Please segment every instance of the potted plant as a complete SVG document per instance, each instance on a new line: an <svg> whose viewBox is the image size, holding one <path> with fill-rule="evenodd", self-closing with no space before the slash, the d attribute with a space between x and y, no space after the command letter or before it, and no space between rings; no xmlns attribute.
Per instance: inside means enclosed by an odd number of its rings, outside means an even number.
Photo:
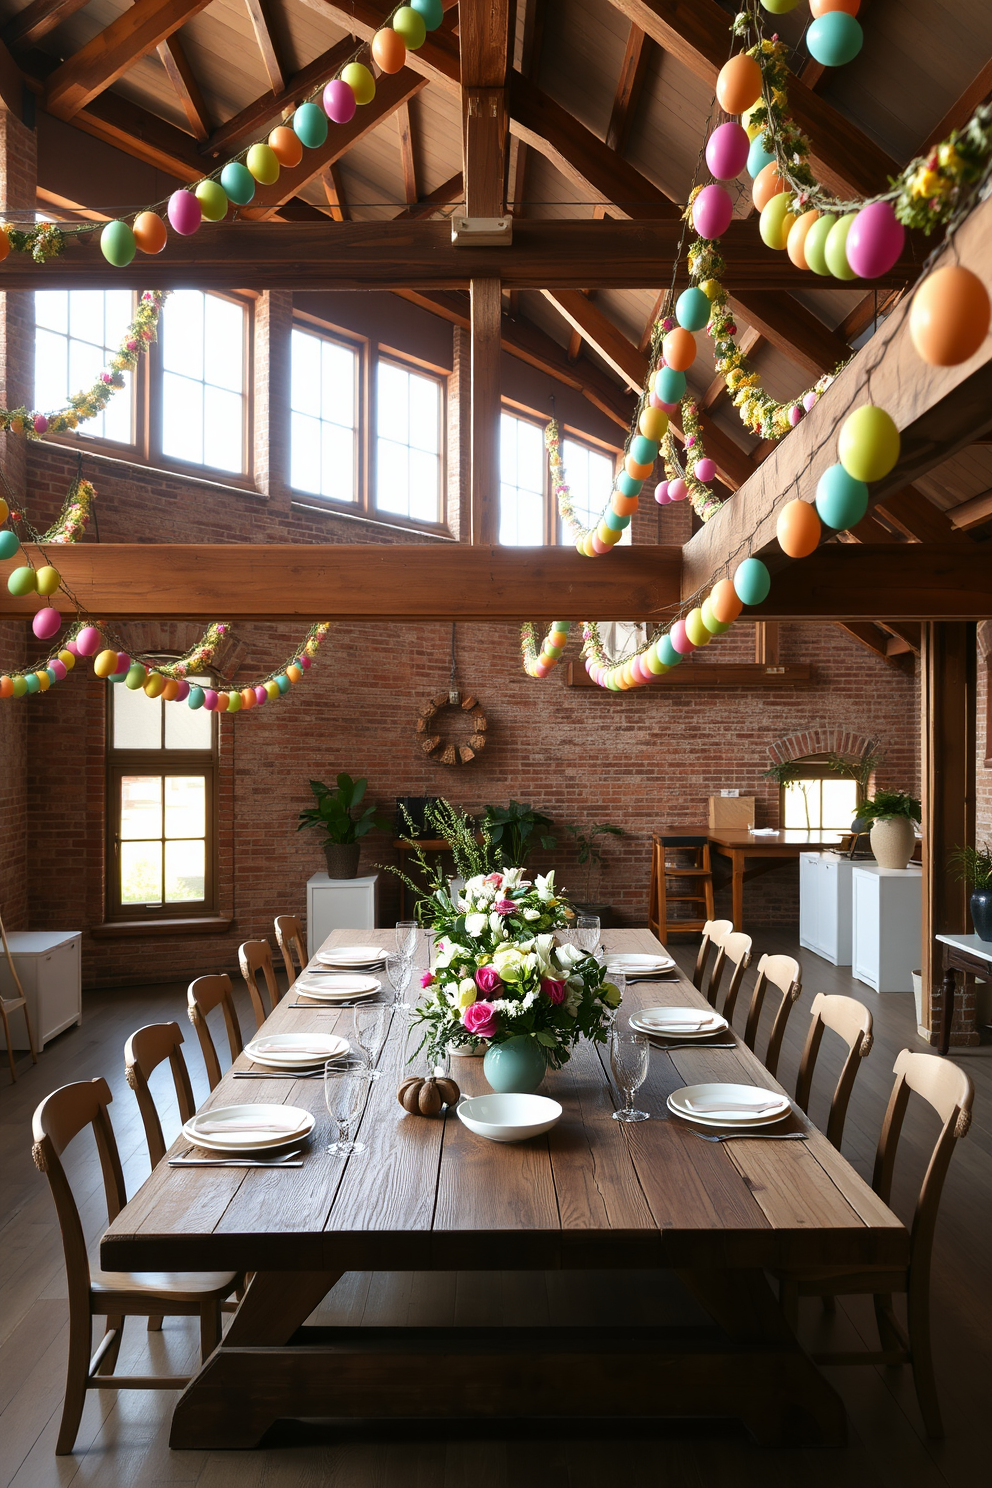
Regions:
<svg viewBox="0 0 992 1488"><path fill-rule="evenodd" d="M499 855L503 866L523 866L538 841L544 850L554 849L557 839L544 830L553 826L552 819L537 811L529 804L511 800L507 808L486 805L482 825Z"/></svg>
<svg viewBox="0 0 992 1488"><path fill-rule="evenodd" d="M367 778L354 779L343 771L337 777L336 788L312 779L308 783L317 804L300 812L297 831L309 826L321 828L326 836L323 844L329 877L333 879L348 879L357 877L360 850L360 839L373 828L386 829L391 823L376 814L376 807L369 805L358 817L353 814L363 800L367 785Z"/></svg>
<svg viewBox="0 0 992 1488"><path fill-rule="evenodd" d="M878 789L874 797L864 802L860 810L861 819L871 824L870 839L872 850L879 865L886 869L904 870L908 865L915 843L914 823L921 821L921 802L905 792Z"/></svg>
<svg viewBox="0 0 992 1488"><path fill-rule="evenodd" d="M878 739L872 739L867 744L861 756L856 760L834 752L827 756L829 765L839 773L845 774L857 783L858 812L851 823L851 831L860 834L867 830L867 824L861 814L861 806L868 799L870 779L873 773L883 761L884 756L878 745Z"/></svg>
<svg viewBox="0 0 992 1488"><path fill-rule="evenodd" d="M987 842L983 848L968 846L955 849L950 858L950 866L957 871L957 876L972 887L970 910L975 932L981 940L992 943L992 847Z"/></svg>
<svg viewBox="0 0 992 1488"><path fill-rule="evenodd" d="M809 789L816 781L802 773L802 761L785 761L773 765L763 773L765 777L773 779L781 786L793 784L798 786L803 799L807 831L811 831L811 824L809 808Z"/></svg>
<svg viewBox="0 0 992 1488"><path fill-rule="evenodd" d="M566 823L566 829L575 840L578 866L586 868L583 901L576 901L575 907L582 912L598 915L602 923L606 924L610 917L611 906L594 902L592 898L594 874L598 884L598 875L607 865L607 861L595 839L607 835L618 837L625 835L624 829L612 823L595 823L585 829L575 823Z"/></svg>

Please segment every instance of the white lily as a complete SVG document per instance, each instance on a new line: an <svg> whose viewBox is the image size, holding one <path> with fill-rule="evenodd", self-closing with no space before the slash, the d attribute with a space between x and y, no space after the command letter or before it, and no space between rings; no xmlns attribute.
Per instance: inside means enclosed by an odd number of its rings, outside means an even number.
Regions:
<svg viewBox="0 0 992 1488"><path fill-rule="evenodd" d="M487 916L483 913L475 912L466 915L465 922L465 928L467 933L476 939L480 937L484 934L488 924Z"/></svg>

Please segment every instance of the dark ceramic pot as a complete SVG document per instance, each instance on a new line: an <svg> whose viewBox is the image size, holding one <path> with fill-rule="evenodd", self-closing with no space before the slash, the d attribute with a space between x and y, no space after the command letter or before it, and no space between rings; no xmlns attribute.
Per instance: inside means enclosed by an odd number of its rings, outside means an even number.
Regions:
<svg viewBox="0 0 992 1488"><path fill-rule="evenodd" d="M970 909L975 932L981 940L992 943L992 889L975 889L972 893L970 901Z"/></svg>
<svg viewBox="0 0 992 1488"><path fill-rule="evenodd" d="M358 873L360 846L357 842L348 844L325 842L324 847L328 874L331 879L354 879Z"/></svg>

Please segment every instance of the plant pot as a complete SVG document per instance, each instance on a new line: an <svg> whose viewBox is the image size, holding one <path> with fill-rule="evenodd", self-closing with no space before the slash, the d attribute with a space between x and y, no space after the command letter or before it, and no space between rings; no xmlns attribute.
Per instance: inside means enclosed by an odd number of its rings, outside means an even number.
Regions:
<svg viewBox="0 0 992 1488"><path fill-rule="evenodd" d="M573 907L577 914L594 915L600 919L601 928L612 928L613 923L612 916L612 906L604 903L584 902L573 901Z"/></svg>
<svg viewBox="0 0 992 1488"><path fill-rule="evenodd" d="M911 818L903 816L878 818L871 827L870 840L872 850L880 867L892 870L905 870L913 853L915 842L914 824Z"/></svg>
<svg viewBox="0 0 992 1488"><path fill-rule="evenodd" d="M992 889L974 889L971 895L970 908L975 933L985 942L992 942Z"/></svg>
<svg viewBox="0 0 992 1488"><path fill-rule="evenodd" d="M360 843L341 843L325 842L324 848L329 878L337 880L357 878L360 853Z"/></svg>
<svg viewBox="0 0 992 1488"><path fill-rule="evenodd" d="M869 823L864 819L856 815L851 823L850 831L855 834L861 835L869 831Z"/></svg>
<svg viewBox="0 0 992 1488"><path fill-rule="evenodd" d="M532 1036L523 1035L513 1037L488 1049L484 1061L484 1074L491 1088L498 1093L534 1093L542 1082L546 1072L547 1064L544 1048Z"/></svg>

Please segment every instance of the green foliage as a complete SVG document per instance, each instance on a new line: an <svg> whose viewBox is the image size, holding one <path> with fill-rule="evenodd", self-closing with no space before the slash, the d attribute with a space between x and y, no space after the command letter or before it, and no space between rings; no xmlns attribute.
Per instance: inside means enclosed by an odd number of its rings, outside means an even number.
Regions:
<svg viewBox="0 0 992 1488"><path fill-rule="evenodd" d="M855 761L843 755L832 752L827 755L827 762L832 769L857 781L859 803L867 799L871 776L883 761L884 757L876 739L870 741L861 757Z"/></svg>
<svg viewBox="0 0 992 1488"><path fill-rule="evenodd" d="M357 817L353 814L363 800L367 785L366 777L354 779L344 771L337 776L336 788L332 788L319 781L310 779L309 785L317 806L300 811L297 831L312 825L322 830L326 841L341 844L353 844L374 828L388 829L390 822L377 814L375 807L370 805Z"/></svg>
<svg viewBox="0 0 992 1488"><path fill-rule="evenodd" d="M949 866L956 876L975 889L986 890L992 888L992 847L987 843L981 848L970 846L956 848L950 855L948 860Z"/></svg>
<svg viewBox="0 0 992 1488"><path fill-rule="evenodd" d="M425 806L425 824L437 839L448 843L454 861L456 874L467 880L496 870L500 865L500 855L494 846L485 821L480 824L470 815L442 798ZM420 842L413 834L413 823L407 811L402 808L409 834L402 839L410 849L422 879L419 884L393 864L377 865L399 877L414 896L416 917L421 924L431 923L439 905L451 907L448 881L450 876L440 861L428 859Z"/></svg>
<svg viewBox="0 0 992 1488"><path fill-rule="evenodd" d="M859 817L870 824L876 821L898 817L906 817L918 823L921 819L921 804L919 800L904 792L887 790L877 790L874 797L864 802L859 808Z"/></svg>
<svg viewBox="0 0 992 1488"><path fill-rule="evenodd" d="M552 819L535 810L530 804L521 803L511 800L507 808L488 805L482 823L499 852L500 862L498 866L524 866L537 841L544 850L554 849L558 840L543 830L554 826Z"/></svg>
<svg viewBox="0 0 992 1488"><path fill-rule="evenodd" d="M574 838L577 849L577 859L579 866L587 867L585 890L586 900L590 897L594 869L602 870L607 861L595 839L607 835L618 837L625 835L624 829L612 823L594 823L585 829L575 823L565 823L566 831Z"/></svg>

